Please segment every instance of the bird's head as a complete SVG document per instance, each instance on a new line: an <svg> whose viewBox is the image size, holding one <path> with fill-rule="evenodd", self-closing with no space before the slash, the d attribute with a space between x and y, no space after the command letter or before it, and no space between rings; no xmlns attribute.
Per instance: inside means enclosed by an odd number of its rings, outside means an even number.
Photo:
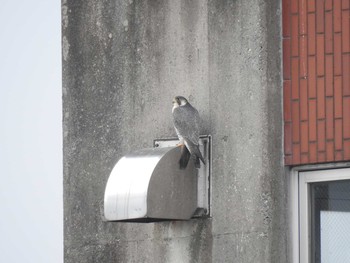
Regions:
<svg viewBox="0 0 350 263"><path fill-rule="evenodd" d="M187 104L188 103L187 99L181 96L176 96L173 100L173 105L174 107L183 106Z"/></svg>

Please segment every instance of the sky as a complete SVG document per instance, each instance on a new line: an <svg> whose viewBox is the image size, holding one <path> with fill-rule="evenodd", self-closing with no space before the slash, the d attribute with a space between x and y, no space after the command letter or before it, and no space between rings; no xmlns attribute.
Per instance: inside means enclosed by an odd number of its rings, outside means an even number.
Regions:
<svg viewBox="0 0 350 263"><path fill-rule="evenodd" d="M63 232L62 147L61 42L61 33L60 0L40 0L24 1L2 0L0 11L1 32L0 37L0 207L0 262L10 263L15 262L55 263L63 262Z"/></svg>

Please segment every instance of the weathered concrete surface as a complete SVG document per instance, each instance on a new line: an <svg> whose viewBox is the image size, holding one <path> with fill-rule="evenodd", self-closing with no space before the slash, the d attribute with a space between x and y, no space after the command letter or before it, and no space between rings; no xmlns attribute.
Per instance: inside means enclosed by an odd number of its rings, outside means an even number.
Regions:
<svg viewBox="0 0 350 263"><path fill-rule="evenodd" d="M172 0L124 1L62 0L63 52L64 170L65 262L287 262L286 217L286 190L282 161L282 132L280 58L280 1L232 1ZM152 146L153 139L175 136L171 118L171 100L176 95L184 95L197 107L203 119L202 134L213 134L213 219L194 220L187 222L169 222L145 224L102 222L104 188L110 172L117 160L128 152L141 148Z"/></svg>
<svg viewBox="0 0 350 263"><path fill-rule="evenodd" d="M210 131L214 138L213 153L213 205L213 262L286 262L285 216L286 212L284 208L286 200L282 165L281 129L282 125L281 114L279 9L279 1L209 1L209 65L210 109Z"/></svg>

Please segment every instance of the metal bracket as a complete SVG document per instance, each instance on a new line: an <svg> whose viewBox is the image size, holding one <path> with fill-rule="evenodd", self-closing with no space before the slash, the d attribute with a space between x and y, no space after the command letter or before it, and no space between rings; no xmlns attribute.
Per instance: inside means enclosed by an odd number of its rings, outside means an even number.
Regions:
<svg viewBox="0 0 350 263"><path fill-rule="evenodd" d="M197 193L198 207L194 216L195 217L211 217L211 153L212 155L211 149L211 145L212 139L210 135L200 135L199 146L200 150L202 153L205 160L206 164L201 163L201 167L198 170L198 184ZM172 147L176 146L179 142L178 138L168 138L164 139L154 139L154 147Z"/></svg>

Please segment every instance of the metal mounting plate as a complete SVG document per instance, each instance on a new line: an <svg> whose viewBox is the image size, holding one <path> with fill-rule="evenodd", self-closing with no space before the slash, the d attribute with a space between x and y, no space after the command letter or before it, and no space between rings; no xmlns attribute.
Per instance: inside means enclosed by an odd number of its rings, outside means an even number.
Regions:
<svg viewBox="0 0 350 263"><path fill-rule="evenodd" d="M198 170L198 189L197 193L198 195L197 201L198 199L198 208L194 216L195 217L201 217L205 216L210 217L211 215L211 143L212 139L210 135L201 135L199 142L199 147L205 160L206 164L201 163L201 166ZM167 138L163 139L154 139L154 147L172 147L176 146L179 142L178 138Z"/></svg>

